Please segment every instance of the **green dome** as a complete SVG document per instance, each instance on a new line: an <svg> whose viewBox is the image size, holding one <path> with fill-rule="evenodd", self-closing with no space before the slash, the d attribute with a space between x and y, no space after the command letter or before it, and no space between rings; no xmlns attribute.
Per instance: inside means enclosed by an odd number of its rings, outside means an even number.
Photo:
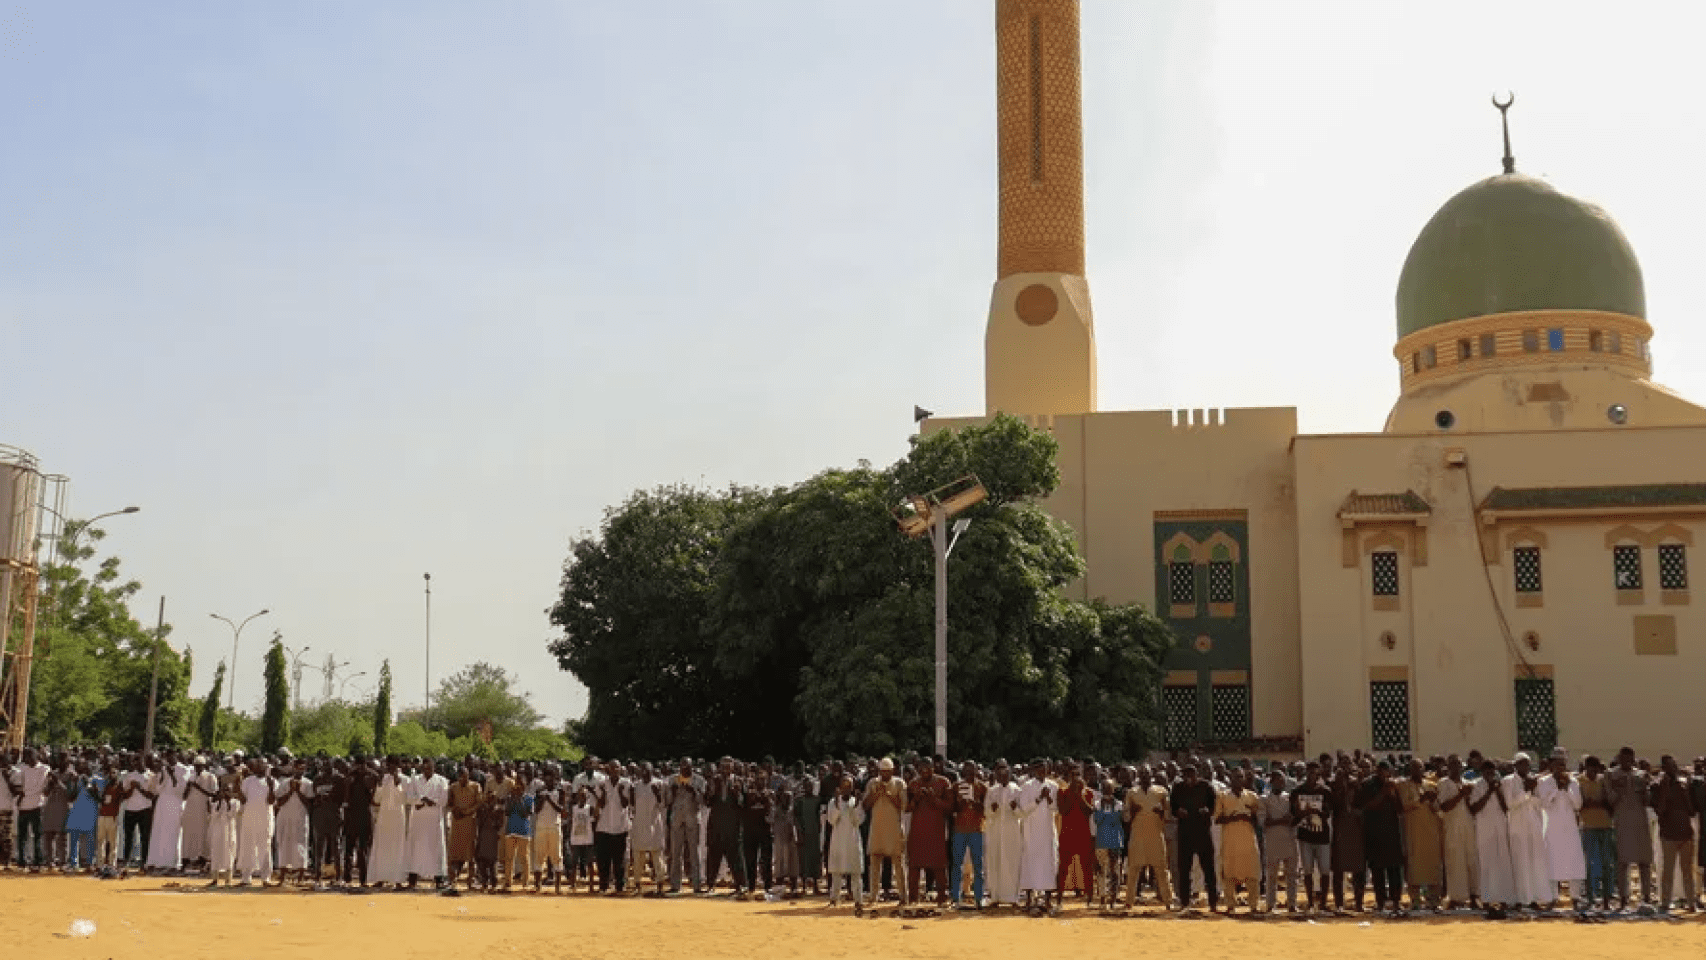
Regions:
<svg viewBox="0 0 1706 960"><path fill-rule="evenodd" d="M1521 174L1500 174L1470 186L1445 203L1418 235L1404 264L1395 298L1399 338L1438 324L1503 312L1545 309L1599 310L1645 318L1644 284L1634 251L1615 222L1601 208L1560 193L1544 181Z"/></svg>

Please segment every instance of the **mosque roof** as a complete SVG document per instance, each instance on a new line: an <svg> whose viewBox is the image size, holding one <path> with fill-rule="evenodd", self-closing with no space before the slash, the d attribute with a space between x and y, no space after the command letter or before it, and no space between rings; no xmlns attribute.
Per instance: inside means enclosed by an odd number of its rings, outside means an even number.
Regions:
<svg viewBox="0 0 1706 960"><path fill-rule="evenodd" d="M1480 505L1480 510L1511 511L1591 509L1611 507L1647 507L1706 506L1706 483L1676 483L1577 487L1493 488Z"/></svg>
<svg viewBox="0 0 1706 960"><path fill-rule="evenodd" d="M1407 490L1401 493L1363 493L1353 490L1342 504L1338 514L1342 518L1380 516L1413 517L1431 514L1431 507L1423 498L1412 490Z"/></svg>
<svg viewBox="0 0 1706 960"><path fill-rule="evenodd" d="M1397 330L1400 338L1438 324L1499 313L1534 310L1597 310L1645 318L1644 282L1634 251L1616 222L1599 207L1560 192L1542 179L1509 171L1471 185L1447 201L1419 233L1404 264L1396 292Z"/></svg>

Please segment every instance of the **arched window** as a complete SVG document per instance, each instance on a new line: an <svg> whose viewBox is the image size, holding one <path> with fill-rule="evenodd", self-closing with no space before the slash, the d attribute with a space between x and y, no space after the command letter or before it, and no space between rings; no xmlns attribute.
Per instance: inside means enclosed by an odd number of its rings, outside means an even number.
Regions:
<svg viewBox="0 0 1706 960"><path fill-rule="evenodd" d="M1168 563L1169 571L1169 603L1173 606L1189 606L1194 608L1196 604L1196 585L1194 553L1190 546L1184 543L1177 543L1172 550Z"/></svg>

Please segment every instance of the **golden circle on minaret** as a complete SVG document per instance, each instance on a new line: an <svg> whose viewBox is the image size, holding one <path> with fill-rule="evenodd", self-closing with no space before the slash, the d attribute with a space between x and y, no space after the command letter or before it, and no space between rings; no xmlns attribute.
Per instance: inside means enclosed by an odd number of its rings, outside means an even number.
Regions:
<svg viewBox="0 0 1706 960"><path fill-rule="evenodd" d="M1079 3L1075 0L996 0L997 52L999 223L998 278L1029 272L1084 275L1084 226Z"/></svg>
<svg viewBox="0 0 1706 960"><path fill-rule="evenodd" d="M1051 288L1043 284L1031 284L1020 291L1015 298L1014 305L1015 312L1021 321L1030 326L1040 326L1047 323L1057 315L1059 306L1058 296Z"/></svg>

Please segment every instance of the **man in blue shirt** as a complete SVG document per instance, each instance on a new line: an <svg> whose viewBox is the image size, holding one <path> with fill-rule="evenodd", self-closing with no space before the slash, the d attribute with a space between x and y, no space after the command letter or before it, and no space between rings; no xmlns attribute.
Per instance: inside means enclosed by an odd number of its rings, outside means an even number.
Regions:
<svg viewBox="0 0 1706 960"><path fill-rule="evenodd" d="M499 867L502 872L503 884L506 893L510 890L519 865L519 871L525 885L533 871L531 854L534 800L532 796L519 789L510 794L505 803L505 831L500 846Z"/></svg>

